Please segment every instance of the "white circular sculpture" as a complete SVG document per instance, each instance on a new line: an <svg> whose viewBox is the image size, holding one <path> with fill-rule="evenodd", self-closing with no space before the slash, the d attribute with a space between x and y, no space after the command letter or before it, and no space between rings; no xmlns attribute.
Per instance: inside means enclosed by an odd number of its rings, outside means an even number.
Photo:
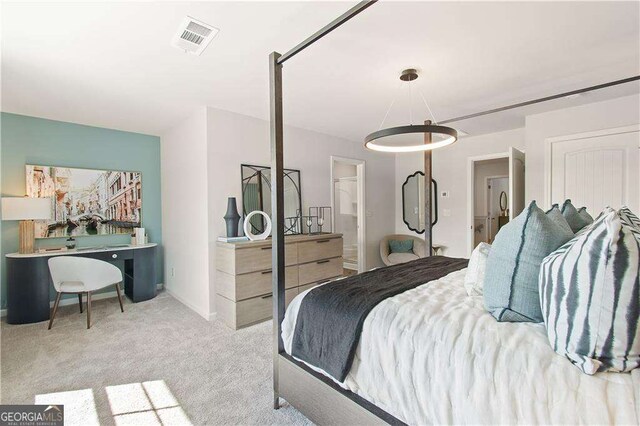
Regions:
<svg viewBox="0 0 640 426"><path fill-rule="evenodd" d="M272 227L271 219L265 212L256 210L248 214L245 218L243 227L245 235L252 241L257 240L265 240L270 235ZM250 221L252 217L259 214L263 216L265 221L265 229L263 233L256 235L251 232L251 225Z"/></svg>

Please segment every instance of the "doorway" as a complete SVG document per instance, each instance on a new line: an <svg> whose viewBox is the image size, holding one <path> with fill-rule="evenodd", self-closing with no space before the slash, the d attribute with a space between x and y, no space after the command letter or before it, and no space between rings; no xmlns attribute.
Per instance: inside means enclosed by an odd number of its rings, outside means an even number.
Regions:
<svg viewBox="0 0 640 426"><path fill-rule="evenodd" d="M485 242L492 244L498 230L508 222L508 203L509 175L502 175L500 176L491 176L486 178L485 193L485 198L487 202L487 238ZM508 160L505 159L497 165L508 167Z"/></svg>
<svg viewBox="0 0 640 426"><path fill-rule="evenodd" d="M468 216L467 229L470 231L468 235L468 253L470 254L479 243L484 242L491 244L500 229L524 209L524 191L525 157L523 152L511 147L508 152L468 158L468 199L467 206Z"/></svg>
<svg viewBox="0 0 640 426"><path fill-rule="evenodd" d="M331 156L331 203L334 228L334 232L343 234L343 266L345 275L366 271L365 258L365 213L364 205L365 183L364 179L365 167L365 161Z"/></svg>

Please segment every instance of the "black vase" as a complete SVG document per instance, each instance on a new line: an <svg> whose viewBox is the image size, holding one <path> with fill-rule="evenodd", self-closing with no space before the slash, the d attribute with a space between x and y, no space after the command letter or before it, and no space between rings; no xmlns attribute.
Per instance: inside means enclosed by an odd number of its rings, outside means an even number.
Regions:
<svg viewBox="0 0 640 426"><path fill-rule="evenodd" d="M237 208L236 199L235 197L229 197L228 202L227 211L224 217L226 223L226 227L227 237L238 237L238 229L239 221L241 217L238 212Z"/></svg>

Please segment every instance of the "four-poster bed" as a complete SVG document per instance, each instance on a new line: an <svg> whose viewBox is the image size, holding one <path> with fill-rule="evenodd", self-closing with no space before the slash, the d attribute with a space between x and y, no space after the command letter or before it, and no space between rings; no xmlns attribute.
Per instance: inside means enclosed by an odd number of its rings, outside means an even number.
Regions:
<svg viewBox="0 0 640 426"><path fill-rule="evenodd" d="M345 385L325 371L294 358L291 354L296 341L293 331L296 327L299 311L311 289L297 296L287 312L286 327L282 330L285 319L284 207L283 170L283 130L282 79L283 63L374 4L377 1L363 1L311 36L285 54L274 52L269 56L270 72L271 169L273 186L272 199L273 237L272 241L273 303L274 332L273 339L273 372L274 408L279 408L282 397L311 420L320 424L401 424L405 421L356 393L357 384ZM424 278L424 282L433 282L433 286L414 287L406 292L416 295L417 299L445 294L450 291L459 299L461 288L452 279L461 280L465 263L458 259L451 259L441 265L449 275ZM640 79L640 75L630 78L466 116L442 121L440 124L471 118L559 98L572 94L599 89ZM425 241L430 254L432 245L431 185L425 185ZM425 181L430 183L432 176L432 158L429 146L432 142L431 130L423 130L425 148L423 153ZM393 309L393 300L402 300L404 294L390 293L389 298L375 308L377 315ZM447 331L452 336L463 335L473 344L474 338L469 329L456 324ZM533 333L527 339L537 339L535 351L546 351L545 343L536 330L527 329L526 333ZM432 317L437 318L438 307L432 305L433 312L422 312L422 320L427 321ZM495 342L508 338L509 333L490 331ZM368 338L374 333L371 329L374 320L363 326ZM417 417L405 410L403 419L409 418L415 421ZM428 119L423 125L415 128L435 128ZM563 378L554 368L548 377ZM525 358L515 359L514 365L530 362ZM474 317L470 320L472 325L486 320L486 316L481 320ZM454 349L461 352L471 349L460 345ZM430 268L434 265L427 258L424 267ZM408 272L405 266L397 269L399 274ZM459 418L446 416L442 418L452 421ZM427 337L422 336L425 346L429 346ZM494 367L489 360L484 360L490 369ZM537 418L544 420L551 411ZM573 418L558 417L572 423ZM430 394L428 398L438 398L438 394ZM491 421L490 416L479 421ZM369 277L375 276L375 271L371 271ZM622 390L611 394L621 395ZM450 410L454 406L445 404ZM423 330L416 333L429 333Z"/></svg>

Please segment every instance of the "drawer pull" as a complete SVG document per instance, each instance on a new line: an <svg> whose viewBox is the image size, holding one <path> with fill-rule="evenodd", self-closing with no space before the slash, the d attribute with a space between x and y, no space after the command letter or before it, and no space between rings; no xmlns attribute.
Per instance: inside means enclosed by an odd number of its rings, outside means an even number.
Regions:
<svg viewBox="0 0 640 426"><path fill-rule="evenodd" d="M272 298L274 296L271 294L267 294L269 295L265 295L260 298L264 299Z"/></svg>
<svg viewBox="0 0 640 426"><path fill-rule="evenodd" d="M329 260L320 260L322 261L318 261L315 263L320 264L328 263L331 261Z"/></svg>
<svg viewBox="0 0 640 426"><path fill-rule="evenodd" d="M260 273L264 275L268 274L270 274L273 272L269 270L270 271L263 271Z"/></svg>
<svg viewBox="0 0 640 426"><path fill-rule="evenodd" d="M325 243L330 241L330 239L326 239L322 240L317 240L316 243Z"/></svg>
<svg viewBox="0 0 640 426"><path fill-rule="evenodd" d="M115 259L117 259L118 256L115 252L113 255L112 253L112 258Z"/></svg>
<svg viewBox="0 0 640 426"><path fill-rule="evenodd" d="M261 250L271 250L272 248L272 246L269 246L265 247L261 247Z"/></svg>

